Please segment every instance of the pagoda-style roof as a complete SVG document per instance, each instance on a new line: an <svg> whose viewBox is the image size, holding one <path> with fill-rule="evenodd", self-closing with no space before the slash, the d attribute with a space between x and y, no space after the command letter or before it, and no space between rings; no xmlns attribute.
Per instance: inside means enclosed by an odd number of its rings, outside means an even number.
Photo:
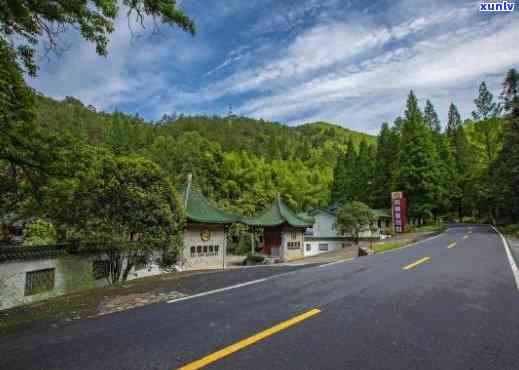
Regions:
<svg viewBox="0 0 519 370"><path fill-rule="evenodd" d="M243 218L242 222L251 226L270 227L284 225L282 224L287 224L293 227L304 228L308 228L313 226L313 221L305 217L301 217L296 214L286 205L284 203L279 196L278 196L271 206L264 211L261 215L248 218Z"/></svg>
<svg viewBox="0 0 519 370"><path fill-rule="evenodd" d="M231 224L240 220L240 216L235 214L229 213L219 209L215 206L211 204L209 200L197 189L188 180L188 184L183 187L182 194L183 204L186 215L188 221L211 224Z"/></svg>

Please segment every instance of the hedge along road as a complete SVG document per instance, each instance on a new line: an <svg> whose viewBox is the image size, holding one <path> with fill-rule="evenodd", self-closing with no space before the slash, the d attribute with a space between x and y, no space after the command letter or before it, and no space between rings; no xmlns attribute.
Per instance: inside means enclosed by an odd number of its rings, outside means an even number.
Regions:
<svg viewBox="0 0 519 370"><path fill-rule="evenodd" d="M322 267L307 268L256 283L177 302L159 304L94 319L80 321L58 331L31 335L8 342L0 341L0 368L13 369L106 369L174 369L197 364L202 367L224 369L335 369L339 368L386 369L418 368L425 369L514 369L519 362L519 353L516 349L519 337L519 295L501 237L488 226L473 226L470 235L467 228L454 226L438 237L418 244L414 247ZM456 248L447 248L455 242ZM209 358L215 361L200 361Z"/></svg>

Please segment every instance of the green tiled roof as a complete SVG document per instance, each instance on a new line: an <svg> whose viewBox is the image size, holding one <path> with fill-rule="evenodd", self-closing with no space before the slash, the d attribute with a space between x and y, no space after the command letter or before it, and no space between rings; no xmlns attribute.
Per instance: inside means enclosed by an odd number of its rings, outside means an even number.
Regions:
<svg viewBox="0 0 519 370"><path fill-rule="evenodd" d="M265 212L258 216L249 218L243 218L242 222L251 226L278 226L286 223L294 227L299 227L303 228L312 227L313 221L309 219L298 216L284 204L279 196Z"/></svg>
<svg viewBox="0 0 519 370"><path fill-rule="evenodd" d="M315 218L308 213L306 212L302 212L297 214L297 216L301 219L309 222L313 225L315 221Z"/></svg>
<svg viewBox="0 0 519 370"><path fill-rule="evenodd" d="M210 203L208 199L204 197L200 191L192 186L192 184L187 184L182 191L183 204L186 214L187 220L197 222L215 224L228 224L240 221L240 216L238 215L226 212L219 209Z"/></svg>

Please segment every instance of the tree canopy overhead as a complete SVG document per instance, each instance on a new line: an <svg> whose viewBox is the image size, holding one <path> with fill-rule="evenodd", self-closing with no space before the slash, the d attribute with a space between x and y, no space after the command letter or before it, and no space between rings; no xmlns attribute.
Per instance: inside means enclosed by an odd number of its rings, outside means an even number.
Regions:
<svg viewBox="0 0 519 370"><path fill-rule="evenodd" d="M0 36L5 42L16 37L23 41L17 48L16 52L29 74L36 75L37 67L35 60L35 47L43 37L47 40L47 48L56 49L59 43L58 36L68 28L75 28L86 41L95 43L96 50L99 55L108 55L109 36L114 30L114 21L121 10L126 11L128 17L135 16L138 22L142 24L145 16L150 16L170 26L177 26L191 34L195 33L195 23L177 7L176 1L172 0L106 0L99 1L85 0L64 0L52 1L48 0L38 1L15 0L2 2L0 13Z"/></svg>

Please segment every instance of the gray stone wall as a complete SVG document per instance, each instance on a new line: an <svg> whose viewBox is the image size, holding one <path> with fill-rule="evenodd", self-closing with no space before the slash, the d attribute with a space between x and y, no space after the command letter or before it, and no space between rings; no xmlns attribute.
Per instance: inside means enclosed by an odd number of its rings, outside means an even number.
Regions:
<svg viewBox="0 0 519 370"><path fill-rule="evenodd" d="M97 260L107 259L102 255L96 256L66 256L55 258L13 261L0 264L0 310L44 300L54 297L96 287L102 287L108 285L108 281L104 278L95 280L93 273L93 262ZM27 273L46 269L54 269L54 286L48 291L38 294L26 295L26 283ZM140 270L133 269L128 276L128 280L164 273L156 263L151 263Z"/></svg>
<svg viewBox="0 0 519 370"><path fill-rule="evenodd" d="M94 287L94 282L92 272L92 262L89 258L68 256L58 258L23 261L16 261L0 264L0 309L4 309L15 306L43 300L75 291ZM42 293L30 295L26 295L26 277L28 272L36 271L46 269L54 269L54 287L48 291Z"/></svg>

